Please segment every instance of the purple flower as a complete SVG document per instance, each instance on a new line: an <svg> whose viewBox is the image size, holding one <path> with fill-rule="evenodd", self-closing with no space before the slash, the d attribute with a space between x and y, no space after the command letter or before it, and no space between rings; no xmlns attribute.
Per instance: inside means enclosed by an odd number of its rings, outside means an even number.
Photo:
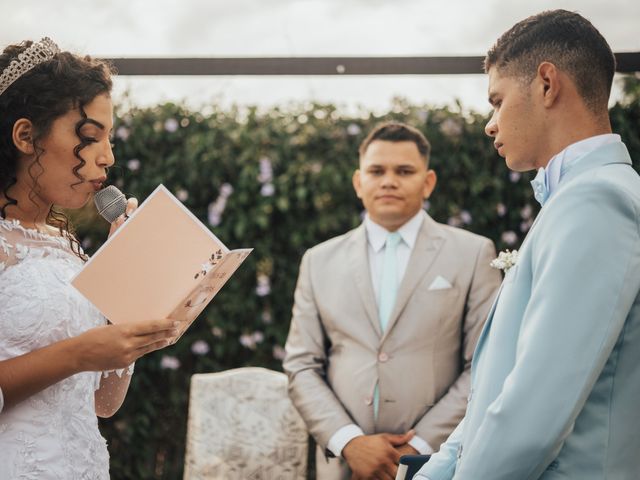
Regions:
<svg viewBox="0 0 640 480"><path fill-rule="evenodd" d="M196 340L191 346L191 351L196 355L206 355L210 350L209 344L206 341L202 340Z"/></svg>
<svg viewBox="0 0 640 480"><path fill-rule="evenodd" d="M518 240L518 235L513 231L505 231L504 233L503 231L501 238L504 243L510 246L514 245Z"/></svg>
<svg viewBox="0 0 640 480"><path fill-rule="evenodd" d="M262 185L260 193L263 197L268 197L273 196L275 192L275 188L273 184L271 183L266 183Z"/></svg>
<svg viewBox="0 0 640 480"><path fill-rule="evenodd" d="M181 364L180 360L176 357L167 355L163 355L162 359L161 360L160 365L162 369L176 370L180 368Z"/></svg>
<svg viewBox="0 0 640 480"><path fill-rule="evenodd" d="M519 172L511 171L509 175L510 179L510 180L512 183L516 183L520 180L521 176L521 175Z"/></svg>
<svg viewBox="0 0 640 480"><path fill-rule="evenodd" d="M261 315L261 320L266 324L271 324L273 320L272 317L271 312L268 310L263 310L262 314Z"/></svg>
<svg viewBox="0 0 640 480"><path fill-rule="evenodd" d="M124 126L119 126L121 127L118 127L115 133L115 136L119 139L123 141L125 141L129 138L130 132L128 128Z"/></svg>
<svg viewBox="0 0 640 480"><path fill-rule="evenodd" d="M259 170L258 181L263 184L270 183L273 178L273 170L271 160L267 157L262 157L259 161Z"/></svg>
<svg viewBox="0 0 640 480"><path fill-rule="evenodd" d="M208 212L208 221L209 225L213 227L217 227L221 222L221 215L215 210L210 207L215 204L210 204Z"/></svg>
<svg viewBox="0 0 640 480"><path fill-rule="evenodd" d="M348 135L352 136L356 136L360 134L361 130L360 126L354 123L352 123L348 125L346 130L347 130Z"/></svg>
<svg viewBox="0 0 640 480"><path fill-rule="evenodd" d="M529 219L520 223L520 231L524 233L525 233L531 228L533 221L533 219Z"/></svg>
<svg viewBox="0 0 640 480"><path fill-rule="evenodd" d="M467 225L472 223L472 216L469 211L463 209L460 213L460 219L463 224Z"/></svg>
<svg viewBox="0 0 640 480"><path fill-rule="evenodd" d="M256 294L261 297L267 295L271 292L270 281L269 276L262 274L257 275L257 281Z"/></svg>
<svg viewBox="0 0 640 480"><path fill-rule="evenodd" d="M227 198L233 193L234 189L232 185L228 183L225 183L221 185L220 190L220 195L225 198Z"/></svg>
<svg viewBox="0 0 640 480"><path fill-rule="evenodd" d="M256 346L255 340L254 339L252 335L248 334L244 334L240 336L239 340L240 344L246 348L253 350L255 350Z"/></svg>
<svg viewBox="0 0 640 480"><path fill-rule="evenodd" d="M135 159L130 159L127 163L127 168L131 171L137 171L140 167L141 163L140 160L133 158Z"/></svg>
<svg viewBox="0 0 640 480"><path fill-rule="evenodd" d="M286 352L284 348L283 347L279 345L275 345L272 350L272 352L274 359L282 361L285 357Z"/></svg>
<svg viewBox="0 0 640 480"><path fill-rule="evenodd" d="M440 131L445 135L449 137L459 137L462 133L462 125L456 120L452 118L447 118L441 123L440 127Z"/></svg>
<svg viewBox="0 0 640 480"><path fill-rule="evenodd" d="M459 227L462 226L462 222L459 216L451 216L447 221L448 225L455 227Z"/></svg>
<svg viewBox="0 0 640 480"><path fill-rule="evenodd" d="M165 131L172 133L177 131L179 127L179 124L177 120L173 118L170 118L165 121L164 126Z"/></svg>
<svg viewBox="0 0 640 480"><path fill-rule="evenodd" d="M179 189L176 193L176 197L182 202L185 202L189 197L189 192L183 189Z"/></svg>
<svg viewBox="0 0 640 480"><path fill-rule="evenodd" d="M520 212L521 216L524 220L527 220L531 218L533 211L533 210L530 204L526 204L521 210Z"/></svg>
<svg viewBox="0 0 640 480"><path fill-rule="evenodd" d="M254 331L252 334L253 341L257 344L262 343L264 340L264 336L263 332L259 331Z"/></svg>
<svg viewBox="0 0 640 480"><path fill-rule="evenodd" d="M496 211L498 215L498 216L502 217L507 213L507 209L505 205L502 203L498 203L496 206Z"/></svg>
<svg viewBox="0 0 640 480"><path fill-rule="evenodd" d="M221 328L216 326L217 327L213 327L211 330L212 335L217 338L221 338L224 337L224 332Z"/></svg>

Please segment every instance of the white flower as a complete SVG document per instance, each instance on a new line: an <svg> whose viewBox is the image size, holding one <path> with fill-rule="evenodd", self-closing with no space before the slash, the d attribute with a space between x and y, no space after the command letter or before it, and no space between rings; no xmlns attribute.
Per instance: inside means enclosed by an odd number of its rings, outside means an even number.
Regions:
<svg viewBox="0 0 640 480"><path fill-rule="evenodd" d="M518 251L514 250L510 251L508 249L505 251L501 251L496 259L492 260L490 264L491 268L501 269L506 273L512 266L516 265L518 257Z"/></svg>

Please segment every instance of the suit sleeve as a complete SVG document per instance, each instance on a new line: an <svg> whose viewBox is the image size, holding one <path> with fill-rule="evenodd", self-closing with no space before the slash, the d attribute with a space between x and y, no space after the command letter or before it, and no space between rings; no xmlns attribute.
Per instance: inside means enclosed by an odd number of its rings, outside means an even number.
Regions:
<svg viewBox="0 0 640 480"><path fill-rule="evenodd" d="M640 244L637 207L615 186L608 187L592 182L579 185L580 192L562 191L546 213L546 218L541 218L531 244L532 274L531 296L525 309L517 343L514 367L505 380L499 395L489 406L471 444L463 446L462 457L454 478L458 480L497 480L538 478L561 449L617 341L640 286Z"/></svg>
<svg viewBox="0 0 640 480"><path fill-rule="evenodd" d="M327 349L328 340L317 309L311 279L311 256L308 251L303 257L294 297L293 314L289 333L285 347L286 354L283 364L283 368L289 379L289 396L312 434L320 446L325 450L332 435L343 426L355 423L348 414L326 381Z"/></svg>
<svg viewBox="0 0 640 480"><path fill-rule="evenodd" d="M437 449L440 444L458 424L464 416L470 385L470 370L473 353L478 339L490 308L501 281L501 275L499 271L490 267L490 262L496 257L495 248L492 242L484 238L477 252L472 277L466 301L462 337L462 348L464 368L457 380L453 383L446 394L431 408L415 426L418 435L427 441L432 448Z"/></svg>

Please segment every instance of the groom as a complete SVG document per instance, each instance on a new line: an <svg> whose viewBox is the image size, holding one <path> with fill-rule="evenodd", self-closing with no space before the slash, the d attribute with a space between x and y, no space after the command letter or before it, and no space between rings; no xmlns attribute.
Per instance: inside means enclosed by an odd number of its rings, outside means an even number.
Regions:
<svg viewBox="0 0 640 480"><path fill-rule="evenodd" d="M489 100L495 111L485 130L510 169L517 171L540 169L533 183L535 195L543 207L520 250L517 264L509 269L482 333L473 359L471 395L464 420L415 478L435 480L615 479L637 480L640 473L640 423L636 420L640 396L640 179L619 136L611 133L607 105L616 61L606 41L590 22L575 13L557 9L524 19L500 37L484 61L489 77Z"/></svg>

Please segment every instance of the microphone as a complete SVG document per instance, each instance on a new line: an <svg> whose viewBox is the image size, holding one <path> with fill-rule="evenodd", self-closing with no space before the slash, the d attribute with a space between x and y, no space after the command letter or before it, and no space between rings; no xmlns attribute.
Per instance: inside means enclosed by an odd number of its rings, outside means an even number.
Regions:
<svg viewBox="0 0 640 480"><path fill-rule="evenodd" d="M94 197L94 202L97 208L98 212L107 222L112 223L119 217L126 212L127 201L125 195L114 186L110 185L97 192Z"/></svg>

